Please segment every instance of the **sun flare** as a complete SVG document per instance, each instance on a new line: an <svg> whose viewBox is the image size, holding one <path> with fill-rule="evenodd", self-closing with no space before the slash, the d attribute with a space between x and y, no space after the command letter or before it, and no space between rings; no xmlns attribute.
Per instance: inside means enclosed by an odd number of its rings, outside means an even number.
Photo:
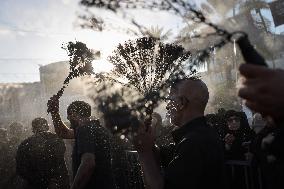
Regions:
<svg viewBox="0 0 284 189"><path fill-rule="evenodd" d="M110 72L113 68L114 67L112 63L111 65L110 61L109 63L105 57L98 60L94 60L92 63L92 67L93 65L94 71L95 73L106 72Z"/></svg>

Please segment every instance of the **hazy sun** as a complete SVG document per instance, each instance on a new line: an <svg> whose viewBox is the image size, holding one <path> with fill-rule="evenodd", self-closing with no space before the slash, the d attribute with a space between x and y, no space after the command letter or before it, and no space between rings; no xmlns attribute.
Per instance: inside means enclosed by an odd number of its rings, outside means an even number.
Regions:
<svg viewBox="0 0 284 189"><path fill-rule="evenodd" d="M119 43L123 43L128 40L131 39L131 36L112 31L105 31L107 32L95 33L90 36L86 35L82 36L83 41L86 42L87 46L95 50L99 50L101 53L101 58L97 60L94 60L92 63L94 70L96 73L101 72L108 72L112 70L113 66L112 64L107 61L107 58L117 46Z"/></svg>
<svg viewBox="0 0 284 189"><path fill-rule="evenodd" d="M104 57L98 60L94 60L92 63L92 67L93 65L94 71L95 73L106 72L110 72L112 70L113 66L112 64L107 61L106 57Z"/></svg>

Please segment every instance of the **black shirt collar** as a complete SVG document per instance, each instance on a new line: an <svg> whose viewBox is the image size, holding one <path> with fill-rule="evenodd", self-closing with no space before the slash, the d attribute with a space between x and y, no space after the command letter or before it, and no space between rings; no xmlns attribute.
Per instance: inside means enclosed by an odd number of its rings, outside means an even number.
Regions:
<svg viewBox="0 0 284 189"><path fill-rule="evenodd" d="M173 139L176 144L180 142L184 137L187 133L194 131L199 127L202 126L207 125L206 120L204 116L203 116L194 119L188 122L188 123L177 129L172 132Z"/></svg>

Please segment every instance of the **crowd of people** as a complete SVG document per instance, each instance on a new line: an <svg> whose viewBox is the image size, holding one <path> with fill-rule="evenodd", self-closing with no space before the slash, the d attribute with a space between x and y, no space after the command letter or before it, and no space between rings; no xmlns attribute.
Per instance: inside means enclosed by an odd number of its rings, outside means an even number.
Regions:
<svg viewBox="0 0 284 189"><path fill-rule="evenodd" d="M8 130L4 128L0 128L0 159L1 157L0 166L0 173L1 177L0 182L0 188L17 188L17 184L19 183L19 178L16 173L16 161L15 157L17 152L18 145L20 144L23 139L24 133L24 125L19 122L14 122L9 125L9 130Z"/></svg>
<svg viewBox="0 0 284 189"><path fill-rule="evenodd" d="M239 90L239 96L245 100L245 104L255 112L252 124L250 124L244 112L220 109L217 113L205 115L205 110L210 95L206 85L201 79L184 79L178 80L172 85L167 101L168 120L164 122L158 113L152 114L152 123L149 127L139 120L125 107L118 108L110 112L103 112L102 120L94 119L91 115L91 106L83 101L74 101L67 109L67 118L70 123L68 127L62 120L59 111L59 100L57 96L52 97L48 103L48 110L51 114L55 133L49 132L49 124L45 118L35 118L31 124L33 134L25 139L22 138L23 126L19 123L10 124L9 131L0 128L0 188L13 188L36 189L58 188L86 189L97 188L112 189L141 188L160 189L164 188L193 189L218 188L248 188L246 176L243 170L243 165L250 168L252 177L249 181L257 188L271 189L284 187L283 140L283 124L284 112L282 108L284 104L283 96L284 90L284 70L274 70L259 66L243 64L240 68L240 72L244 77L242 86ZM68 171L65 158L66 146L63 139L74 139L72 156L72 176ZM127 139L126 131L132 133L131 139ZM234 172L231 171L234 166Z"/></svg>

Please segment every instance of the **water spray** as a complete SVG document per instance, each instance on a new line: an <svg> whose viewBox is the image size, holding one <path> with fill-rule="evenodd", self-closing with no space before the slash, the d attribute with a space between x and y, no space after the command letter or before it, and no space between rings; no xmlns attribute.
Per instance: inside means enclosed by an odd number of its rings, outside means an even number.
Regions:
<svg viewBox="0 0 284 189"><path fill-rule="evenodd" d="M72 79L88 75L90 75L94 74L92 65L92 61L96 59L96 58L100 56L100 52L95 52L88 48L84 43L77 41L75 43L71 42L69 42L64 46L61 48L65 49L68 54L69 58L69 73L65 80L64 79L63 85L59 91L52 97L50 98L55 98L59 99L63 94L65 89L68 85ZM49 109L48 111L47 109L48 113L50 113Z"/></svg>

